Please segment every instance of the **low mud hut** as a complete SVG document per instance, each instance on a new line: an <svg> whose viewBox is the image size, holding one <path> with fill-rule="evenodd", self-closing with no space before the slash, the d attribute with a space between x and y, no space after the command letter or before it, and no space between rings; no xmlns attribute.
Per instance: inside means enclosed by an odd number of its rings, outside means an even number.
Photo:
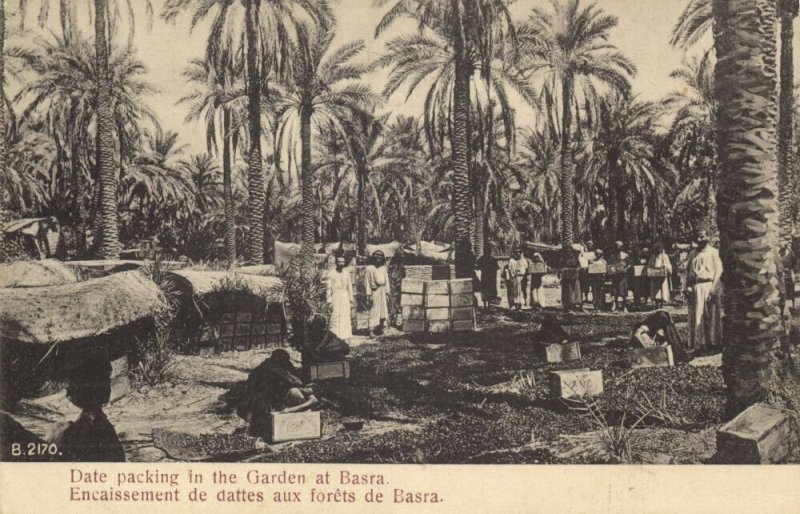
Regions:
<svg viewBox="0 0 800 514"><path fill-rule="evenodd" d="M2 391L4 404L13 403L20 398L41 396L60 390L67 375L88 357L100 355L110 360L117 375L127 384L128 358L136 359L137 342L153 337L157 318L166 311L167 305L163 294L157 285L138 272L133 271L75 283L43 287L9 288L0 290L0 359L2 363Z"/></svg>
<svg viewBox="0 0 800 514"><path fill-rule="evenodd" d="M0 288L35 287L54 286L78 283L77 274L71 269L58 260L49 259L37 261L16 261L8 263L0 263Z"/></svg>
<svg viewBox="0 0 800 514"><path fill-rule="evenodd" d="M178 307L175 325L175 334L183 351L187 353L205 353L238 350L263 347L269 344L283 344L287 330L283 307L283 282L278 278L231 271L213 271L179 270L168 274L175 286Z"/></svg>

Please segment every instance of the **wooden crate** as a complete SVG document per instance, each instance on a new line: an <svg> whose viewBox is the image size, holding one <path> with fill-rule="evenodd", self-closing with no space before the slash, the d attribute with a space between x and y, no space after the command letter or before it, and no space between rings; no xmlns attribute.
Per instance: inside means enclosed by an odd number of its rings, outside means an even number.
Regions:
<svg viewBox="0 0 800 514"><path fill-rule="evenodd" d="M475 317L474 307L454 307L450 309L450 318L454 321L461 321L468 320L472 321Z"/></svg>
<svg viewBox="0 0 800 514"><path fill-rule="evenodd" d="M648 267L645 272L648 277L659 278L667 277L668 275L666 268L650 268Z"/></svg>
<svg viewBox="0 0 800 514"><path fill-rule="evenodd" d="M271 421L272 435L271 442L274 443L297 440L320 439L322 432L322 425L320 411L305 411L307 412L289 413L284 413L274 412L270 414Z"/></svg>
<svg viewBox="0 0 800 514"><path fill-rule="evenodd" d="M425 296L418 294L409 294L403 293L401 296L401 306L425 306Z"/></svg>
<svg viewBox="0 0 800 514"><path fill-rule="evenodd" d="M543 354L545 362L550 363L558 363L579 360L581 357L580 343L576 342L570 342L572 343L554 344L543 346Z"/></svg>
<svg viewBox="0 0 800 514"><path fill-rule="evenodd" d="M418 294L424 294L425 290L425 281L421 280L414 279L404 278L401 283L401 293Z"/></svg>
<svg viewBox="0 0 800 514"><path fill-rule="evenodd" d="M606 274L608 270L608 265L604 262L594 262L589 264L588 269L588 274Z"/></svg>
<svg viewBox="0 0 800 514"><path fill-rule="evenodd" d="M669 367L674 366L674 359L671 345L649 348L640 348L628 350L628 359L632 368L657 367Z"/></svg>
<svg viewBox="0 0 800 514"><path fill-rule="evenodd" d="M447 281L430 281L425 284L425 293L427 296L434 295L448 295L450 292L450 283Z"/></svg>
<svg viewBox="0 0 800 514"><path fill-rule="evenodd" d="M632 267L632 273L634 277L641 277L645 276L645 270L646 266L642 265L635 265L633 266Z"/></svg>
<svg viewBox="0 0 800 514"><path fill-rule="evenodd" d="M451 322L448 320L441 321L426 321L425 327L427 332L434 333L438 333L449 332L451 329Z"/></svg>
<svg viewBox="0 0 800 514"><path fill-rule="evenodd" d="M474 296L471 294L459 294L455 295L450 295L450 306L453 308L468 307L472 307L474 304Z"/></svg>
<svg viewBox="0 0 800 514"><path fill-rule="evenodd" d="M369 323L369 311L363 312L356 312L356 330L370 330Z"/></svg>
<svg viewBox="0 0 800 514"><path fill-rule="evenodd" d="M432 295L425 297L425 304L427 308L442 307L449 308L451 304L449 295Z"/></svg>
<svg viewBox="0 0 800 514"><path fill-rule="evenodd" d="M586 368L585 369L554 371L550 372L549 377L550 392L552 397L559 398L565 398L600 395L603 391L603 385L602 370L591 370Z"/></svg>
<svg viewBox="0 0 800 514"><path fill-rule="evenodd" d="M457 279L449 281L450 287L450 294L456 294L473 293L473 282L471 278L467 279Z"/></svg>
<svg viewBox="0 0 800 514"><path fill-rule="evenodd" d="M409 320L425 320L425 309L420 306L402 306L402 315L404 321Z"/></svg>
<svg viewBox="0 0 800 514"><path fill-rule="evenodd" d="M421 332L425 331L425 320L420 320L404 319L403 324L403 331L408 333Z"/></svg>
<svg viewBox="0 0 800 514"><path fill-rule="evenodd" d="M317 381L340 378L344 378L346 379L350 377L350 369L348 361L338 361L336 362L332 362L313 364L308 366L308 377L310 381Z"/></svg>
<svg viewBox="0 0 800 514"><path fill-rule="evenodd" d="M621 263L615 264L609 264L607 267L607 275L618 275L626 273L626 268L625 264Z"/></svg>
<svg viewBox="0 0 800 514"><path fill-rule="evenodd" d="M450 309L446 307L440 307L438 308L429 308L425 310L425 319L431 321L435 321L450 320Z"/></svg>
<svg viewBox="0 0 800 514"><path fill-rule="evenodd" d="M530 268L530 273L533 274L542 275L547 273L547 265L544 263L531 263Z"/></svg>
<svg viewBox="0 0 800 514"><path fill-rule="evenodd" d="M475 331L475 324L474 320L470 319L471 320L452 320L452 331Z"/></svg>

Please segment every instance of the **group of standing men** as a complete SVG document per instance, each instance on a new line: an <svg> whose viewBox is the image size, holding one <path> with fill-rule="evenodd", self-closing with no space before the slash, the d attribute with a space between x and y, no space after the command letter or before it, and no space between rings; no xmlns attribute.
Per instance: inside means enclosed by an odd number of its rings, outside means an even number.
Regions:
<svg viewBox="0 0 800 514"><path fill-rule="evenodd" d="M327 298L331 311L329 330L342 339L352 338L352 312L356 305L356 301L350 272L346 269L346 261L344 255L337 255L335 270L329 270L327 288ZM385 328L389 315L388 301L390 292L390 281L385 257L382 251L377 251L372 254L370 263L365 270L365 294L370 313L369 318L370 336L380 335Z"/></svg>

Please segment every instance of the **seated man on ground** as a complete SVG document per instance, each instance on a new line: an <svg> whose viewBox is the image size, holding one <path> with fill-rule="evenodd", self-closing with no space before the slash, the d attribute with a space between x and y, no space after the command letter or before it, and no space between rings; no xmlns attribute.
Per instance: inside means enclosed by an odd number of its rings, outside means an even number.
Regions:
<svg viewBox="0 0 800 514"><path fill-rule="evenodd" d="M633 329L630 341L630 345L635 348L654 348L660 346L671 346L676 362L688 362L691 358L691 353L687 351L677 331L669 313L664 310L658 310L651 314L641 322L636 324Z"/></svg>
<svg viewBox="0 0 800 514"><path fill-rule="evenodd" d="M245 396L244 400L238 411L239 416L249 421L249 434L256 437L260 436L267 440L271 438L270 413L275 412L290 413L308 410L317 405L316 384L304 384L297 375L288 353L282 349L275 349L269 358L264 361L250 373L247 380Z"/></svg>
<svg viewBox="0 0 800 514"><path fill-rule="evenodd" d="M351 349L346 342L328 329L328 323L325 317L317 314L308 324L308 336L303 354L303 364L316 364L328 362L335 362L344 360Z"/></svg>
<svg viewBox="0 0 800 514"><path fill-rule="evenodd" d="M56 445L64 461L83 462L125 462L125 454L114 428L105 415L101 407L110 400L111 388L111 364L106 358L96 357L88 360L71 373L66 392L68 400L83 410L75 421L55 424L47 440Z"/></svg>

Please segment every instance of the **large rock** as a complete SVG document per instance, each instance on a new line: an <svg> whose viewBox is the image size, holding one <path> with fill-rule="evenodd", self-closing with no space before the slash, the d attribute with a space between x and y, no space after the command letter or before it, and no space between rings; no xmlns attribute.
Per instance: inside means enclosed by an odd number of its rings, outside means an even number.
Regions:
<svg viewBox="0 0 800 514"><path fill-rule="evenodd" d="M787 412L765 404L755 404L721 427L717 433L717 454L714 460L721 463L756 464L782 463L787 461L798 444L800 439L797 420Z"/></svg>

